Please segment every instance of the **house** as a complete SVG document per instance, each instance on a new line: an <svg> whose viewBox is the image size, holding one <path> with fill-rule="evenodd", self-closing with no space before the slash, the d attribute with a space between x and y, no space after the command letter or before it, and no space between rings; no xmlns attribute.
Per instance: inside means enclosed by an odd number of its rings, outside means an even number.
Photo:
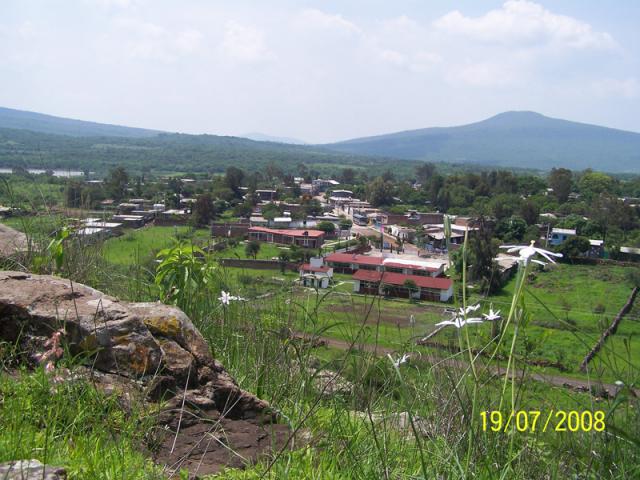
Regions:
<svg viewBox="0 0 640 480"><path fill-rule="evenodd" d="M596 239L589 239L590 247L588 251L586 252L586 256L592 258L604 258L604 241Z"/></svg>
<svg viewBox="0 0 640 480"><path fill-rule="evenodd" d="M447 263L443 261L434 261L402 258L396 257L387 257L387 258L345 253L333 253L325 257L325 263L339 273L352 273L361 270L395 273L417 276L430 276L435 277L444 274L444 265Z"/></svg>
<svg viewBox="0 0 640 480"><path fill-rule="evenodd" d="M91 221L85 221L84 224L85 229L103 229L107 231L105 232L112 233L117 233L117 234L121 233L122 228L123 224L118 222L109 222L101 221L93 219L87 219Z"/></svg>
<svg viewBox="0 0 640 480"><path fill-rule="evenodd" d="M363 294L382 295L445 302L449 301L453 295L453 283L451 279L444 277L437 277L410 275L400 273L359 270L353 274L354 286L354 292Z"/></svg>
<svg viewBox="0 0 640 480"><path fill-rule="evenodd" d="M310 263L301 265L299 269L301 282L305 287L320 288L324 289L328 287L333 276L333 268L327 266L323 264L324 259L321 257L314 257L310 259Z"/></svg>
<svg viewBox="0 0 640 480"><path fill-rule="evenodd" d="M114 215L112 218L113 221L121 223L126 227L131 228L137 228L141 227L145 225L145 217L141 215Z"/></svg>
<svg viewBox="0 0 640 480"><path fill-rule="evenodd" d="M359 270L365 270L382 271L382 257L374 257L363 255L343 253L333 253L325 257L325 263L332 268L338 273L346 273L351 274Z"/></svg>
<svg viewBox="0 0 640 480"><path fill-rule="evenodd" d="M233 223L213 222L211 225L211 233L212 237L240 238L245 237L250 227L249 223Z"/></svg>
<svg viewBox="0 0 640 480"><path fill-rule="evenodd" d="M331 179L316 179L312 181L312 185L315 192L323 192L330 188L334 187L340 184L338 181Z"/></svg>
<svg viewBox="0 0 640 480"><path fill-rule="evenodd" d="M392 225L388 228L390 228L390 232L394 237L398 238L403 241L412 242L414 239L416 233L414 229L398 225Z"/></svg>
<svg viewBox="0 0 640 480"><path fill-rule="evenodd" d="M620 251L620 255L623 259L631 261L636 261L640 260L640 248L629 247L621 246L619 250Z"/></svg>
<svg viewBox="0 0 640 480"><path fill-rule="evenodd" d="M249 239L257 241L287 245L294 245L306 248L320 248L324 242L324 232L317 230L289 229L291 230L279 229L273 229L262 227L249 227Z"/></svg>
<svg viewBox="0 0 640 480"><path fill-rule="evenodd" d="M576 235L576 230L574 229L553 228L549 235L548 242L550 246L558 246L571 237Z"/></svg>
<svg viewBox="0 0 640 480"><path fill-rule="evenodd" d="M272 190L263 189L259 190L255 190L255 194L259 200L259 201L264 202L272 201L276 199L276 190Z"/></svg>

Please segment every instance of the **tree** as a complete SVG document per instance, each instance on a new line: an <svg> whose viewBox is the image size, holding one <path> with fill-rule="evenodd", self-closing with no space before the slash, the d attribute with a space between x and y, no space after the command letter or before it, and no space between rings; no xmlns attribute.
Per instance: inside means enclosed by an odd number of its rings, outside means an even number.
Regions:
<svg viewBox="0 0 640 480"><path fill-rule="evenodd" d="M373 207L385 206L390 206L393 202L393 184L389 181L385 181L382 177L378 177L367 185L367 192L369 201Z"/></svg>
<svg viewBox="0 0 640 480"><path fill-rule="evenodd" d="M343 183L351 185L355 182L355 173L353 169L351 168L344 168L341 175L341 180Z"/></svg>
<svg viewBox="0 0 640 480"><path fill-rule="evenodd" d="M247 257L252 257L255 259L257 258L257 254L259 253L261 246L260 242L253 240L247 243L245 247L245 253Z"/></svg>
<svg viewBox="0 0 640 480"><path fill-rule="evenodd" d="M527 224L521 217L513 216L508 219L501 220L496 227L496 235L502 239L506 243L518 242L521 241L527 229Z"/></svg>
<svg viewBox="0 0 640 480"><path fill-rule="evenodd" d="M563 168L553 168L550 173L548 179L549 186L553 189L553 193L557 199L559 203L565 203L567 200L572 188L572 174L571 170Z"/></svg>
<svg viewBox="0 0 640 480"><path fill-rule="evenodd" d="M111 170L106 180L106 187L109 194L114 200L118 201L124 198L129 179L126 169L122 166L118 166Z"/></svg>
<svg viewBox="0 0 640 480"><path fill-rule="evenodd" d="M416 282L411 279L406 279L403 284L403 287L407 290L409 299L410 298L412 298L412 294L417 291L418 288Z"/></svg>
<svg viewBox="0 0 640 480"><path fill-rule="evenodd" d="M580 179L578 183L578 187L581 194L590 200L602 193L612 193L612 191L614 184L613 178L603 173L587 171Z"/></svg>
<svg viewBox="0 0 640 480"><path fill-rule="evenodd" d="M318 230L320 230L326 233L327 234L332 234L334 233L336 228L334 223L327 221L321 221L317 226Z"/></svg>
<svg viewBox="0 0 640 480"><path fill-rule="evenodd" d="M197 199L194 208L194 220L197 225L207 225L214 219L215 215L215 209L214 205L213 200L210 194L206 193L207 194L200 195Z"/></svg>
<svg viewBox="0 0 640 480"><path fill-rule="evenodd" d="M234 193L235 197L242 197L242 191L240 188L245 176L244 171L234 166L231 166L226 169L225 176L225 183Z"/></svg>
<svg viewBox="0 0 640 480"><path fill-rule="evenodd" d="M339 228L342 230L348 230L352 227L353 223L351 220L344 218L345 219L341 219L339 223Z"/></svg>
<svg viewBox="0 0 640 480"><path fill-rule="evenodd" d="M70 180L67 184L65 191L65 203L67 207L73 208L77 208L81 206L82 190L82 185L76 181Z"/></svg>
<svg viewBox="0 0 640 480"><path fill-rule="evenodd" d="M580 256L586 252L590 249L590 244L589 240L585 237L579 236L572 236L566 240L558 247L558 251L563 254L563 259L569 262L571 258Z"/></svg>
<svg viewBox="0 0 640 480"><path fill-rule="evenodd" d="M469 254L467 258L467 265L469 265L469 271L470 279L479 281L481 292L490 294L495 292L501 288L501 279L497 265L494 260L498 252L498 245L493 239L493 233L487 224L484 218L480 217L478 224L478 231L468 241Z"/></svg>
<svg viewBox="0 0 640 480"><path fill-rule="evenodd" d="M537 204L529 199L522 203L520 210L520 214L527 224L528 225L533 225L537 223L540 213L540 209Z"/></svg>
<svg viewBox="0 0 640 480"><path fill-rule="evenodd" d="M425 163L416 167L415 171L416 175L416 179L422 184L426 184L435 172L435 165L429 163Z"/></svg>

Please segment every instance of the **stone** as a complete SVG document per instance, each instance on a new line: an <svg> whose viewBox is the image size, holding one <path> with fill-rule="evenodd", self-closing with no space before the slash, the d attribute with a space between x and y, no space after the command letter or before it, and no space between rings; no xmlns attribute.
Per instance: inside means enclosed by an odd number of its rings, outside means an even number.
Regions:
<svg viewBox="0 0 640 480"><path fill-rule="evenodd" d="M65 480L67 477L65 469L42 464L37 460L33 459L31 460L20 460L8 462L0 464L0 479L5 480Z"/></svg>
<svg viewBox="0 0 640 480"><path fill-rule="evenodd" d="M181 392L193 390L192 398L206 397L212 402L199 401L200 406L213 405L225 416L232 418L273 417L271 410L266 402L241 389L220 363L214 359L205 340L191 321L179 308L158 303L135 303L120 301L87 286L54 276L0 270L0 340L19 343L28 351L28 345L41 345L43 340L59 330L64 330L63 338L71 353L85 359L87 365L103 374L97 379L109 381L112 376L123 378L153 399L181 396ZM117 384L114 390L122 388Z"/></svg>
<svg viewBox="0 0 640 480"><path fill-rule="evenodd" d="M315 389L325 397L331 397L336 395L345 396L349 396L353 394L354 388L354 384L335 372L328 370L318 370L316 373L310 372L308 373L313 374L313 382Z"/></svg>
<svg viewBox="0 0 640 480"><path fill-rule="evenodd" d="M27 236L23 233L16 230L4 224L0 224L0 257L7 258L27 251L28 247L28 243Z"/></svg>

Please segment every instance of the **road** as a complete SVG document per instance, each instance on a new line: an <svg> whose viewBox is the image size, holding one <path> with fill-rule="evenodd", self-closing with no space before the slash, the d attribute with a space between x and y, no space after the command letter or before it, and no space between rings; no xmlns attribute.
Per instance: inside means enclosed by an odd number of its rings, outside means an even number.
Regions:
<svg viewBox="0 0 640 480"><path fill-rule="evenodd" d="M546 383L554 386L567 388L580 391L590 391L592 386L597 390L605 390L609 396L613 397L620 388L616 385L612 384L592 383L588 381L560 375L535 373L528 371L526 374L527 378ZM329 337L323 337L313 336L303 332L294 332L295 336L300 338L311 339L315 342L322 342L326 345L335 348L343 350L348 350L352 348L359 350L371 352L378 355L394 354L397 351L392 348L369 344L359 344L353 345L349 342ZM450 358L437 356L431 353L428 354L418 351L406 353L410 356L412 362L416 361L433 365L446 365L461 368L468 368L468 363L461 360ZM498 376L504 375L506 369L502 367L494 366L490 368L492 374ZM517 377L522 377L524 373L522 370L516 370ZM636 396L640 396L640 389L632 389Z"/></svg>

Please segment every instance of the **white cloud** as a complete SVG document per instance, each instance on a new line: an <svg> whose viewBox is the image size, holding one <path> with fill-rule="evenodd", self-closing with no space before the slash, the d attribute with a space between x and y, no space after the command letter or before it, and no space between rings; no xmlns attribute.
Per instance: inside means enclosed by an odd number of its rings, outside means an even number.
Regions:
<svg viewBox="0 0 640 480"><path fill-rule="evenodd" d="M479 17L468 17L456 10L441 17L434 22L435 29L446 33L466 36L475 40L512 46L516 44L523 45L541 45L552 44L553 46L580 49L610 49L616 47L616 43L608 33L594 31L590 24L569 16L552 13L539 4L525 0L509 0L499 9L494 9Z"/></svg>
<svg viewBox="0 0 640 480"><path fill-rule="evenodd" d="M269 61L276 58L275 54L265 44L263 32L254 27L241 24L235 21L228 21L225 26L224 37L221 45L221 49L226 56L234 61L250 63Z"/></svg>
<svg viewBox="0 0 640 480"><path fill-rule="evenodd" d="M591 89L597 96L604 97L624 98L631 99L640 97L640 81L636 78L632 77L623 79L607 78L597 80L591 83Z"/></svg>
<svg viewBox="0 0 640 480"><path fill-rule="evenodd" d="M298 14L295 22L299 28L311 29L330 30L344 33L353 34L361 33L361 29L355 24L345 19L342 15L336 14L329 14L316 9L307 9Z"/></svg>
<svg viewBox="0 0 640 480"><path fill-rule="evenodd" d="M125 33L126 53L133 58L149 60L159 60L165 62L172 62L185 55L190 54L197 50L203 38L203 33L193 28L177 31L173 31L159 25L149 22L131 18L117 18L115 22L116 27Z"/></svg>
<svg viewBox="0 0 640 480"><path fill-rule="evenodd" d="M486 62L470 63L453 69L445 75L450 84L460 84L473 87L489 88L498 87L504 87L516 81L517 77L515 73L504 65L496 63Z"/></svg>

